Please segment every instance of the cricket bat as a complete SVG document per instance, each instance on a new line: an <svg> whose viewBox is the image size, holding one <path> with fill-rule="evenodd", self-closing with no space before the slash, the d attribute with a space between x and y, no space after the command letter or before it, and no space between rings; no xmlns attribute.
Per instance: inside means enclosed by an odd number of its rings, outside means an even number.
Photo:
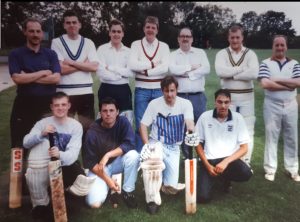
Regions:
<svg viewBox="0 0 300 222"><path fill-rule="evenodd" d="M185 191L186 211L186 214L192 214L196 213L196 178L197 172L196 174L197 165L196 158L193 158L193 148L195 148L190 146L188 147L189 151L189 158L185 160L185 182L186 186Z"/></svg>
<svg viewBox="0 0 300 222"><path fill-rule="evenodd" d="M116 181L120 189L118 190L120 191L117 191L118 194L121 194L122 178L122 173L118 173L120 174L113 174L112 177L113 180ZM118 206L117 202L116 204L115 202L113 205L113 208L117 208ZM111 194L113 194L117 192L113 190L112 189Z"/></svg>
<svg viewBox="0 0 300 222"><path fill-rule="evenodd" d="M21 207L22 201L22 181L23 161L23 149L21 148L12 148L11 153L11 163L10 178L9 199L9 208L16 208Z"/></svg>
<svg viewBox="0 0 300 222"><path fill-rule="evenodd" d="M64 191L63 181L62 174L61 163L59 159L52 156L48 166L50 183L51 191L52 202L54 217L55 222L66 222L67 220L67 216L65 200ZM50 148L54 146L54 134L49 132L49 136Z"/></svg>

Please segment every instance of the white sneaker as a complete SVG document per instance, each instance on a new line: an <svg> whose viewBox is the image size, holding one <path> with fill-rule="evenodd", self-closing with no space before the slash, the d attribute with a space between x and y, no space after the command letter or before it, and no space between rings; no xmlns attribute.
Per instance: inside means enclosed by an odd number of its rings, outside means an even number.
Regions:
<svg viewBox="0 0 300 222"><path fill-rule="evenodd" d="M300 177L298 173L294 174L290 174L290 178L296 182L300 182Z"/></svg>
<svg viewBox="0 0 300 222"><path fill-rule="evenodd" d="M185 184L183 183L178 183L177 186L177 190L181 190L185 189Z"/></svg>
<svg viewBox="0 0 300 222"><path fill-rule="evenodd" d="M266 173L265 175L265 179L270 181L274 181L275 179L275 173Z"/></svg>

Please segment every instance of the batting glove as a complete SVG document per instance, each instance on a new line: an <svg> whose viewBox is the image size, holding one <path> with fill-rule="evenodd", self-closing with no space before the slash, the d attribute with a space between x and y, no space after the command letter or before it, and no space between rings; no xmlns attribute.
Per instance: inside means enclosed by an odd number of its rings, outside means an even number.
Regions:
<svg viewBox="0 0 300 222"><path fill-rule="evenodd" d="M185 138L185 144L189 146L197 146L200 142L200 138L198 134L196 133L188 133L187 131Z"/></svg>
<svg viewBox="0 0 300 222"><path fill-rule="evenodd" d="M151 156L151 149L149 144L145 144L142 148L140 155L140 160L141 162L146 160L150 158Z"/></svg>

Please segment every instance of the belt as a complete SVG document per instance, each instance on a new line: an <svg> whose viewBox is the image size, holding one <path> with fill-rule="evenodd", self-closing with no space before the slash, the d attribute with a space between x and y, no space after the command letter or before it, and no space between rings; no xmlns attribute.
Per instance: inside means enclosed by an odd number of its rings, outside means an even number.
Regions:
<svg viewBox="0 0 300 222"><path fill-rule="evenodd" d="M138 81L149 82L161 82L162 79L146 79L140 78L136 78L134 79Z"/></svg>
<svg viewBox="0 0 300 222"><path fill-rule="evenodd" d="M182 92L178 93L178 95L188 96L191 95L199 95L203 93L204 92L189 92L191 93L186 92L180 93Z"/></svg>
<svg viewBox="0 0 300 222"><path fill-rule="evenodd" d="M251 89L228 89L230 93L235 93L240 94L245 93L249 93L253 92L253 88L249 88Z"/></svg>

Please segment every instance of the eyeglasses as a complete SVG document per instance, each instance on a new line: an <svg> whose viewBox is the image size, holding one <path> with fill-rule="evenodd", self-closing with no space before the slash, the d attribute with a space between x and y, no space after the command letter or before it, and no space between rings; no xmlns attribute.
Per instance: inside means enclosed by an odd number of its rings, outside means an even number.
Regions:
<svg viewBox="0 0 300 222"><path fill-rule="evenodd" d="M123 32L120 30L111 30L112 33L118 33L119 34Z"/></svg>
<svg viewBox="0 0 300 222"><path fill-rule="evenodd" d="M189 35L179 35L179 38L185 38L189 39L193 37Z"/></svg>

